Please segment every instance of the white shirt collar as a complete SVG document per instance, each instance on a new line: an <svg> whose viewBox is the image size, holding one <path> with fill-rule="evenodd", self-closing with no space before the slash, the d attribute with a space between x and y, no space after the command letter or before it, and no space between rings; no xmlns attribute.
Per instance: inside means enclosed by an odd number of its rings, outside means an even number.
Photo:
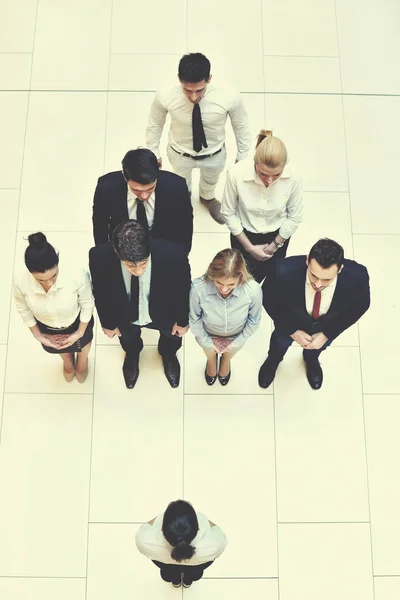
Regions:
<svg viewBox="0 0 400 600"><path fill-rule="evenodd" d="M254 181L259 184L264 185L264 184L257 174L255 168L254 160L252 159L247 161L246 160L247 164L244 170L243 177L243 181ZM282 178L290 178L291 174L289 164L286 164L280 177L277 181Z"/></svg>

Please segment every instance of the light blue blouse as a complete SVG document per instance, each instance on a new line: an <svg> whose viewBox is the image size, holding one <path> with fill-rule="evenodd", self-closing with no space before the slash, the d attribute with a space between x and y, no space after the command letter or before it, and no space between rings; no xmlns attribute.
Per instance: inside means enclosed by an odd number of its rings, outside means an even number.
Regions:
<svg viewBox="0 0 400 600"><path fill-rule="evenodd" d="M193 281L190 293L190 310L189 319L190 327L199 345L205 348L209 348L214 344L210 336L233 337L232 345L235 350L240 349L248 338L256 331L260 324L262 308L262 291L260 285L252 279L240 286L235 287L227 298L222 297L213 281L208 282L204 275Z"/></svg>

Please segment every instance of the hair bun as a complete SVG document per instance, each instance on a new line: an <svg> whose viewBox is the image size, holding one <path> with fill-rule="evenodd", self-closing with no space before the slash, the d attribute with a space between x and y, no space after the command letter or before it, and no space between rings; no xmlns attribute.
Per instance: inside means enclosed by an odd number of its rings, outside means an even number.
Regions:
<svg viewBox="0 0 400 600"><path fill-rule="evenodd" d="M47 243L47 239L45 235L41 232L37 232L28 236L29 246L38 250L43 250L45 246Z"/></svg>

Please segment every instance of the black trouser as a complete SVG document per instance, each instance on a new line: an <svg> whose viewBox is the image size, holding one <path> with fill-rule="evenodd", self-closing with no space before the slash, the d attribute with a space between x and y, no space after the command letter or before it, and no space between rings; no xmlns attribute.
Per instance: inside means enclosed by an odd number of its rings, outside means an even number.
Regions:
<svg viewBox="0 0 400 600"><path fill-rule="evenodd" d="M137 325L129 324L125 327L119 328L121 333L119 340L121 345L128 357L133 357L137 358L143 347L143 342L141 336L141 331L142 327ZM161 356L167 359L172 359L181 346L182 344L182 338L171 334L171 330L159 327L154 323L150 323L144 327L151 329L160 330L160 335L158 345L158 350Z"/></svg>
<svg viewBox="0 0 400 600"><path fill-rule="evenodd" d="M285 241L284 245L275 252L272 258L265 261L259 261L253 257L250 253L246 251L236 237L231 234L231 247L240 251L245 259L247 264L248 269L256 281L260 283L267 275L272 261L277 258L285 258L290 238ZM276 237L280 230L268 233L254 233L243 230L250 242L254 245L264 244L266 245L272 242Z"/></svg>
<svg viewBox="0 0 400 600"><path fill-rule="evenodd" d="M152 562L160 569L160 576L164 581L177 584L181 583L181 574L183 574L183 582L188 585L195 581L201 580L204 570L210 566L214 562L212 561L195 566L184 565L168 564L153 560Z"/></svg>
<svg viewBox="0 0 400 600"><path fill-rule="evenodd" d="M294 341L288 334L277 331L275 328L271 336L268 356L272 363L277 366L282 360L288 349ZM335 338L332 338L325 343L319 350L307 350L303 349L303 357L306 363L310 364L318 360L319 354L330 345Z"/></svg>

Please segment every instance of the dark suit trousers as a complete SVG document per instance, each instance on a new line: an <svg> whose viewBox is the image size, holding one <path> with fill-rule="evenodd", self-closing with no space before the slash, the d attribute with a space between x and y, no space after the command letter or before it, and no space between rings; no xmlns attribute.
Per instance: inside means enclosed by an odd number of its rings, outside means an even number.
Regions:
<svg viewBox="0 0 400 600"><path fill-rule="evenodd" d="M271 266L273 260L286 257L287 250L290 239L286 240L282 248L278 249L274 254L272 258L265 261L259 261L253 257L250 253L246 251L236 237L231 234L231 247L240 251L245 259L248 269L256 281L259 283L266 277ZM243 231L253 245L264 244L266 245L272 242L276 237L280 230L264 234L249 232L243 229Z"/></svg>
<svg viewBox="0 0 400 600"><path fill-rule="evenodd" d="M120 344L128 356L137 357L143 348L143 342L141 336L141 326L129 324L127 327L122 328L120 327L121 336L119 338ZM171 331L159 327L154 323L150 323L144 327L151 329L159 330L160 334L158 345L158 350L161 356L167 359L172 359L181 346L182 344L182 338L171 334Z"/></svg>
<svg viewBox="0 0 400 600"><path fill-rule="evenodd" d="M282 360L288 349L294 341L290 336L275 329L272 334L270 340L270 344L268 356L275 365L278 365ZM320 354L324 350L331 344L334 338L332 338L325 343L319 350L307 350L303 349L303 357L305 362L310 363L317 361Z"/></svg>
<svg viewBox="0 0 400 600"><path fill-rule="evenodd" d="M204 570L210 566L214 562L212 561L196 566L184 565L166 564L153 560L152 562L158 567L160 568L160 575L163 580L170 583L175 583L177 584L181 582L181 572L184 575L183 580L185 584L189 584L202 578Z"/></svg>

